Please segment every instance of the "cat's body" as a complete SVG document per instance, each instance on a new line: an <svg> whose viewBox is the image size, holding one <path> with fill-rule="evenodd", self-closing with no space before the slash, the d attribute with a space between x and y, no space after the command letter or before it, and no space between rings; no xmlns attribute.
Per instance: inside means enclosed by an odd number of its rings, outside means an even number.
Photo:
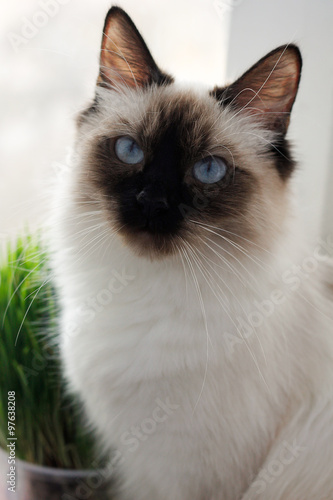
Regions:
<svg viewBox="0 0 333 500"><path fill-rule="evenodd" d="M153 86L140 86L139 63L134 71L139 88L113 81L113 89L99 88L94 106L81 115L76 155L70 172L59 192L54 237L54 267L61 296L62 316L61 346L66 374L72 388L82 396L90 421L95 425L107 449L117 450L113 463L121 500L333 500L333 324L329 291L322 278L327 248L310 252L301 245L287 181L293 162L267 153L267 144L282 139L287 127L283 119L267 126L230 107L230 101L221 109L213 92L178 89L164 73ZM161 219L167 209L159 192L158 209L150 203L148 219L153 235L141 230L139 219L131 229L133 174L114 184L108 177L108 165L114 163L115 175L123 175L121 166L104 138L120 136L140 138L140 144L150 162L145 177L135 164L137 178L157 191L169 185L184 220L172 212L173 234L168 242L169 221ZM192 179L180 191L168 165L193 163L200 158L196 150L223 157L232 167L231 178L217 189L187 191ZM129 21L119 9L114 9L108 19L121 21L113 32L114 37ZM153 169L156 160L170 170L168 180ZM184 151L191 151L191 160L185 160ZM235 84L233 100L241 93ZM311 272L309 257L316 262ZM156 79L156 68L149 73ZM121 220L118 204L124 212Z"/></svg>

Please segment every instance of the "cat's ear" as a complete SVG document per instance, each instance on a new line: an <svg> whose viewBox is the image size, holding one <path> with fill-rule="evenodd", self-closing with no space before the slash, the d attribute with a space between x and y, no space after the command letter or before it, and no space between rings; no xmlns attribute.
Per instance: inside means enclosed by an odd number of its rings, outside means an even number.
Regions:
<svg viewBox="0 0 333 500"><path fill-rule="evenodd" d="M120 86L124 86L134 88L146 86L153 83L162 84L172 82L172 78L160 71L152 57L143 39L130 18L120 7L112 7L109 11L106 17L103 32L100 59L100 71L97 84L102 86L111 87L116 89Z"/></svg>
<svg viewBox="0 0 333 500"><path fill-rule="evenodd" d="M286 45L276 49L260 60L235 82L225 89L215 89L213 93L222 103L229 104L241 113L245 112L252 115L253 119L263 124L267 128L285 134L289 125L290 113L297 94L301 73L302 61L299 49L294 45Z"/></svg>

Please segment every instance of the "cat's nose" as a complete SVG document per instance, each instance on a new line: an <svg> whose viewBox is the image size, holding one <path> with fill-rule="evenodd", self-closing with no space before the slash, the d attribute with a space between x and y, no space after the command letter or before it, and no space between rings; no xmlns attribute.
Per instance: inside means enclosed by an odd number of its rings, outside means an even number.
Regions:
<svg viewBox="0 0 333 500"><path fill-rule="evenodd" d="M143 189L136 197L137 200L143 213L147 217L154 217L165 214L169 209L169 204L167 198L164 196L160 196L152 194Z"/></svg>

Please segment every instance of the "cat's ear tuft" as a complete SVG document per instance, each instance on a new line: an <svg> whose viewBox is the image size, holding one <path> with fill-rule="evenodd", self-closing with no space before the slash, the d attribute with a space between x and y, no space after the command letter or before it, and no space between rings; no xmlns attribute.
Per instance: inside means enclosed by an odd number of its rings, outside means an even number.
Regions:
<svg viewBox="0 0 333 500"><path fill-rule="evenodd" d="M290 113L296 97L300 79L302 63L301 55L297 45L286 45L276 49L260 60L235 82L222 90L217 88L212 93L224 104L228 104L237 109L240 113L245 112L252 115L254 120L258 121L264 126L281 134L285 134L289 125Z"/></svg>
<svg viewBox="0 0 333 500"><path fill-rule="evenodd" d="M97 83L99 85L116 89L122 86L133 88L143 87L154 83L161 84L171 83L173 81L171 77L160 71L152 57L143 39L129 16L120 7L112 7L109 11L106 17L103 32L100 59L100 71Z"/></svg>

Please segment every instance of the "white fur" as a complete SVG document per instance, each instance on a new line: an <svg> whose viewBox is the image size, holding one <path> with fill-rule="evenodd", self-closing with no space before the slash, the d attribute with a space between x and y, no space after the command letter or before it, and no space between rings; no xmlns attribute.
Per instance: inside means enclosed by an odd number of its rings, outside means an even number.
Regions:
<svg viewBox="0 0 333 500"><path fill-rule="evenodd" d="M89 418L97 428L105 447L118 449L113 471L122 478L121 500L333 500L333 338L332 303L325 296L319 270L302 279L295 291L290 279L292 266L302 263L314 250L303 250L291 218L287 219L270 253L259 250L252 260L244 257L247 272L239 266L245 285L226 267L222 270L220 260L211 253L211 287L194 260L190 264L178 255L154 262L136 256L118 234L112 234L98 203L83 205L75 202L77 167L70 172L59 190L54 227L54 268L61 297L62 316L60 341L66 375L73 390L78 391L85 403ZM236 318L245 318L259 308L253 302L267 300L275 289L280 289L285 300L243 341L235 326ZM133 425L141 428L141 437L136 437ZM117 273L127 276L120 282ZM191 264L197 278L191 275Z"/></svg>

